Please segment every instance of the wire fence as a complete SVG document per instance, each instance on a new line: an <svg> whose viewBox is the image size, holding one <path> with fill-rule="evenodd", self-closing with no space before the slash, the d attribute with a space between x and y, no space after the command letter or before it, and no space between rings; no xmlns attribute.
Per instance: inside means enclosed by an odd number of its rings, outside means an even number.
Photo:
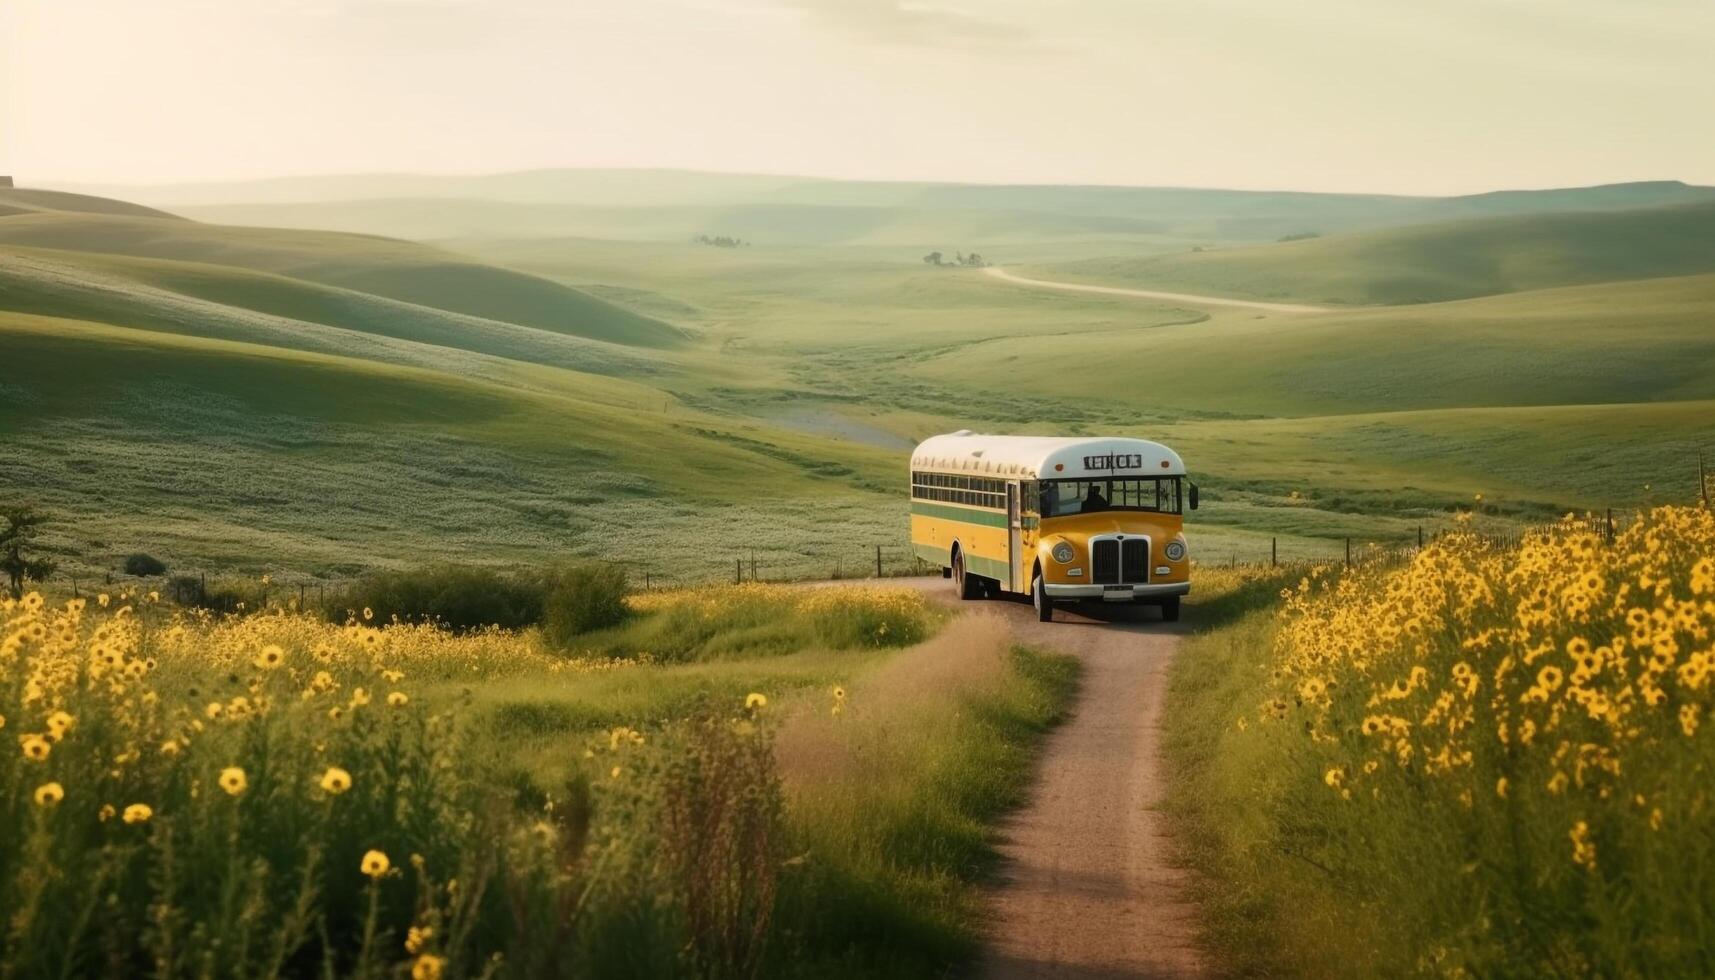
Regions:
<svg viewBox="0 0 1715 980"><path fill-rule="evenodd" d="M881 579L942 574L940 565L920 559L907 542L888 544L831 545L791 551L749 550L738 555L659 567L622 561L633 589L650 591L705 587L727 583L784 583L819 580ZM158 591L163 600L222 613L239 613L276 608L329 611L355 579L289 574L248 578L200 573L149 580L108 574L98 579L67 577L73 595L88 595L128 587L144 592ZM1378 564L1403 564L1434 539L1451 532L1476 536L1499 550L1515 550L1534 536L1553 533L1567 525L1562 521L1512 530L1483 530L1464 525L1436 528L1421 524L1410 537L1381 540L1353 538L1309 539L1328 551L1315 554L1282 554L1280 537L1267 538L1267 551L1232 549L1225 557L1205 551L1194 560L1194 567L1258 568L1263 567L1372 566ZM1638 511L1612 509L1572 518L1573 525L1612 541L1642 516ZM1306 537L1287 537L1292 547L1303 549Z"/></svg>

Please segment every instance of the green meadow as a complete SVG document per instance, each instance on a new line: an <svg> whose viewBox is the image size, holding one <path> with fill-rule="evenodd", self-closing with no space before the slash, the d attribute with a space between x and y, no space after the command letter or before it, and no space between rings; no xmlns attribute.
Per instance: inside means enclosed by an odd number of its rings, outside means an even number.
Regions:
<svg viewBox="0 0 1715 980"><path fill-rule="evenodd" d="M326 578L450 557L505 565L576 556L611 559L666 583L731 577L740 558L765 577L820 577L872 567L878 545L888 572L907 569L900 493L906 448L931 433L954 430L1139 434L1177 447L1206 491L1191 543L1206 562L1340 554L1346 541L1399 541L1439 527L1478 493L1501 526L1565 512L1684 498L1695 484L1697 448L1715 442L1714 190L1667 183L1437 198L1115 188L894 184L646 171L565 171L468 178L325 178L189 187L105 189L105 195L0 190L0 480L58 516L48 540L66 574L101 574L141 550L179 570ZM1288 314L1017 286L969 267L928 265L927 253L973 253L1037 279L1328 305L1327 312ZM739 237L739 248L695 244L694 235Z"/></svg>

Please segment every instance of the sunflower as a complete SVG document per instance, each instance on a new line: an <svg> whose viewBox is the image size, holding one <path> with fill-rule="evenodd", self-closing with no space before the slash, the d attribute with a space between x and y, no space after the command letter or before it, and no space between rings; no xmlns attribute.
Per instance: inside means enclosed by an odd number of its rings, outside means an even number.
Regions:
<svg viewBox="0 0 1715 980"><path fill-rule="evenodd" d="M244 793L248 786L247 776L242 768L234 766L223 769L218 778L219 785L228 795L236 797Z"/></svg>
<svg viewBox="0 0 1715 980"><path fill-rule="evenodd" d="M360 864L360 871L373 879L378 879L386 874L391 868L390 858L383 852L376 849L370 849L363 857Z"/></svg>
<svg viewBox="0 0 1715 980"><path fill-rule="evenodd" d="M329 767L320 779L320 788L333 795L342 794L352 787L352 776L345 770L338 767Z"/></svg>
<svg viewBox="0 0 1715 980"><path fill-rule="evenodd" d="M64 790L59 782L48 782L38 787L34 794L34 800L37 805L43 807L49 807L59 804L64 798Z"/></svg>
<svg viewBox="0 0 1715 980"><path fill-rule="evenodd" d="M21 740L21 747L24 755L34 761L43 761L47 759L51 751L51 742L39 735L28 735Z"/></svg>

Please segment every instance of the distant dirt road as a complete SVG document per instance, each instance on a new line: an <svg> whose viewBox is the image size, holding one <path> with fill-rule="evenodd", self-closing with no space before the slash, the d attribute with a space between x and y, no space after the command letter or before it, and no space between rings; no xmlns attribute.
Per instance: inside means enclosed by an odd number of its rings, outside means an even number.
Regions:
<svg viewBox="0 0 1715 980"><path fill-rule="evenodd" d="M1081 980L1199 976L1206 971L1194 943L1196 910L1185 894L1190 873L1176 866L1160 805L1166 789L1160 754L1160 727L1167 672L1185 628L1160 622L1153 608L1096 605L1057 613L1055 623L1038 623L1030 604L986 599L957 605L1004 618L1019 643L1074 654L1083 664L1082 691L1067 720L1050 735L1029 804L1002 825L1003 875L991 898L993 921L981 975L992 978L1077 978ZM951 584L937 578L916 580L921 587L951 600Z"/></svg>
<svg viewBox="0 0 1715 980"><path fill-rule="evenodd" d="M983 270L985 274L1006 282L1035 288L1170 301L1189 305L1231 307L1269 312L1303 314L1332 312L1334 308L1302 304L1275 303L1169 292L1035 279L1015 275L998 266L989 266Z"/></svg>

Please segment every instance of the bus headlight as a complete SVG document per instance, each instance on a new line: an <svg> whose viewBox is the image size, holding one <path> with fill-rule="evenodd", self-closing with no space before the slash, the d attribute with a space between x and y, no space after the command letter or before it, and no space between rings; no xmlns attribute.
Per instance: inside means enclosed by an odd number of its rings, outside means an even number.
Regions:
<svg viewBox="0 0 1715 980"><path fill-rule="evenodd" d="M1167 544L1165 548L1165 555L1169 561L1177 562L1183 559L1186 553L1186 547L1183 541L1176 540Z"/></svg>
<svg viewBox="0 0 1715 980"><path fill-rule="evenodd" d="M1051 552L1054 559L1058 562L1064 564L1072 562L1075 557L1075 552L1072 546L1067 541L1061 541L1054 545Z"/></svg>

